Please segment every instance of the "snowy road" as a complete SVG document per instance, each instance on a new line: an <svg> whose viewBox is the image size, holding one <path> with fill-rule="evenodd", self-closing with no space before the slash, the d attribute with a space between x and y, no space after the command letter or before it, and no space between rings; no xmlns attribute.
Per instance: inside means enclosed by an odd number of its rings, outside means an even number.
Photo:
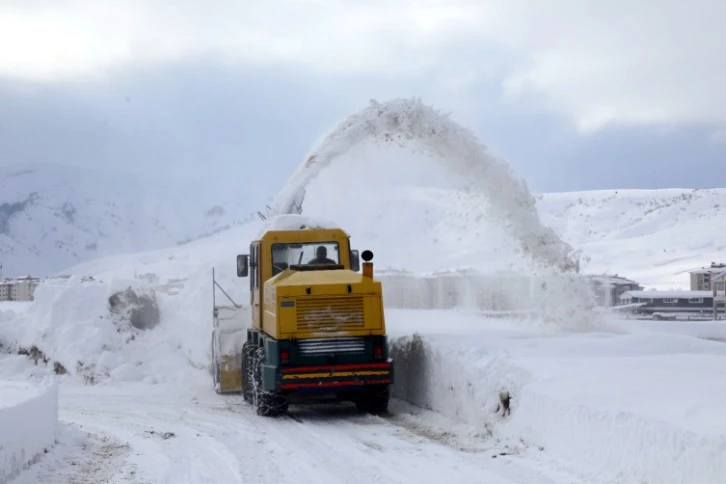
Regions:
<svg viewBox="0 0 726 484"><path fill-rule="evenodd" d="M454 424L435 414L414 415L417 410L401 402L393 402L390 416L378 417L358 413L352 406L292 407L292 416L273 419L261 418L237 396L219 396L205 388L197 399L189 389L183 394L172 394L154 386L82 387L73 385L61 390L61 418L64 424L60 443L39 462L15 480L15 484L39 482L88 483L287 483L376 483L466 482L496 484L542 484L579 482L553 471L551 465L536 456L539 451L525 448L519 455L500 455L507 452L482 436L458 434ZM155 393L144 395L144 388Z"/></svg>

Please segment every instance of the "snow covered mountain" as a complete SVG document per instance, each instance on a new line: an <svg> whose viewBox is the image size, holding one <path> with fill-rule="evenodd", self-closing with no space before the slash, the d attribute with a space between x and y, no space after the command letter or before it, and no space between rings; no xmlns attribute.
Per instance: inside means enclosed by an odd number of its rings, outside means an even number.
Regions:
<svg viewBox="0 0 726 484"><path fill-rule="evenodd" d="M64 270L76 264L103 257L167 247L213 234L251 220L257 207L244 207L244 201L209 206L176 187L164 186L158 182L108 172L47 164L0 167L0 261L7 276L28 274L43 275ZM722 259L726 244L721 237L718 220L721 208L726 206L726 189L666 189L662 190L611 190L540 194L536 196L538 214L544 225L550 227L583 256L583 267L587 272L615 273L634 278L649 287L668 289L687 286L687 271ZM471 226L482 204L478 198L458 195L447 204L448 218L457 216L459 225ZM493 237L489 231L482 240L479 231L465 230L472 242L496 254L497 248L483 242ZM416 200L402 200L415 193L401 192L394 196L401 203L410 203ZM430 226L441 241L449 229ZM384 213L378 216L379 221L392 219ZM441 204L446 197L443 193L435 196ZM449 266L456 261L438 259ZM462 209L471 213L462 219Z"/></svg>
<svg viewBox="0 0 726 484"><path fill-rule="evenodd" d="M223 230L229 226L249 220L253 212L231 211L229 206L206 206L191 195L157 181L104 171L77 168L54 164L25 164L0 167L0 260L6 276L32 275L47 275L84 261L106 256L170 246Z"/></svg>
<svg viewBox="0 0 726 484"><path fill-rule="evenodd" d="M726 205L726 189L662 189L658 190L611 190L545 194L537 195L537 208L543 223L551 227L567 242L581 251L586 260L584 266L588 272L613 273L635 278L642 284L655 289L688 289L689 280L688 271L726 259L726 241L723 237L721 211Z"/></svg>

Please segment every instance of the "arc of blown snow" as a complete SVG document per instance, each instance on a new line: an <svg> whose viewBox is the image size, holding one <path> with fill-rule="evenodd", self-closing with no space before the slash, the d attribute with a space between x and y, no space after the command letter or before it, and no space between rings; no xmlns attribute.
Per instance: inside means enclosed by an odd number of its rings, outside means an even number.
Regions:
<svg viewBox="0 0 726 484"><path fill-rule="evenodd" d="M488 215L496 218L520 243L522 250L537 262L555 266L566 271L577 270L578 264L572 254L572 248L558 237L553 231L540 223L534 200L523 181L517 178L508 163L490 154L473 133L417 99L396 99L383 103L372 101L369 106L343 120L321 139L317 146L292 175L271 206L271 215L301 214L307 187L323 169L332 164L352 147L362 142L394 143L416 149L427 151L453 175L459 180L459 188L476 192L490 199L491 211Z"/></svg>

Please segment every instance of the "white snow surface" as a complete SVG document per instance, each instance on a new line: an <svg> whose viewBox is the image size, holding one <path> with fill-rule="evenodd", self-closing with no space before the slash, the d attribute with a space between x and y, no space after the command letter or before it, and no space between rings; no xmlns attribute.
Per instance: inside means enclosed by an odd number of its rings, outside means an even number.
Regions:
<svg viewBox="0 0 726 484"><path fill-rule="evenodd" d="M0 483L6 482L20 473L55 445L58 431L58 388L56 383L50 382L32 384L25 382L9 382L0 380Z"/></svg>
<svg viewBox="0 0 726 484"><path fill-rule="evenodd" d="M579 281L556 268L567 248L549 233L542 251L532 250L529 232L540 236L548 223L577 249L576 239L594 256L583 264L592 269L608 269L638 280L637 268L663 261L649 276L668 285L687 264L708 265L693 232L681 234L675 225L660 244L676 245L684 263L663 259L670 254L638 244L670 216L629 201L621 203L636 230L591 215L592 227L608 227L583 236L578 211L590 206L594 213L612 213L599 194L552 196L554 218L539 217L530 195L502 161L482 161L482 148L464 131L417 103L374 105L338 126L313 152L321 170L301 168L277 200L272 215L298 214L339 224L352 236L354 248L374 250L376 270L384 282L387 323L396 359L396 395L390 416L363 416L344 406L292 410L294 418L263 419L238 396L215 395L209 370L212 321L212 266L220 283L237 303L249 302L248 281L236 278L235 259L265 225L259 220L182 246L91 261L69 269L72 279L45 281L33 303L0 303L0 381L43 381L59 362L69 373L52 377L60 381L60 443L13 482L240 482L441 482L575 484L726 483L726 433L722 410L726 404L726 326L721 322L690 323L621 321L593 310ZM494 276L530 270L547 280L536 292L534 312L478 311L484 296L478 293ZM156 296L162 321L152 330L138 331L109 312L108 297L126 287ZM606 253L609 233L620 233L638 250ZM422 151L412 141L422 126L444 131ZM469 165L485 164L468 189L457 180ZM495 412L500 392L511 392L511 415L501 416ZM17 352L36 345L48 362L33 363ZM367 136L376 138L396 141L380 147ZM671 203L688 207L689 200L680 198ZM516 284L504 293L517 298ZM446 156L459 168L446 168ZM648 222L636 222L637 209ZM629 258L643 255L649 262Z"/></svg>

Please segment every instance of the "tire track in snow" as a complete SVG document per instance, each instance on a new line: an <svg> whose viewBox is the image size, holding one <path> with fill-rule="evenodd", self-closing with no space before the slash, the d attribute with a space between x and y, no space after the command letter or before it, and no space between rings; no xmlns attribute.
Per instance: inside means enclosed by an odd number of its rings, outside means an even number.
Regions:
<svg viewBox="0 0 726 484"><path fill-rule="evenodd" d="M137 466L138 470L135 482L166 482L183 483L224 482L228 483L243 482L239 469L239 459L231 450L219 442L215 434L205 432L204 421L183 406L155 401L141 401L137 395L131 397L114 395L110 398L94 398L92 402L62 407L61 418L99 434L112 436L119 441L128 444L131 449L129 460ZM211 426L216 432L230 424L226 420L216 421ZM119 479L110 482L125 482Z"/></svg>
<svg viewBox="0 0 726 484"><path fill-rule="evenodd" d="M155 393L123 386L115 387L66 388L61 397L61 419L68 423L123 447L124 452L97 459L92 448L74 458L88 461L98 468L97 482L124 483L182 483L191 482L260 483L383 483L458 482L497 484L556 484L578 482L570 478L554 479L551 472L541 472L539 461L529 462L526 455L508 459L492 459L486 449L496 445L488 441L476 452L462 452L458 441L442 438L438 430L444 420L429 423L427 415L415 415L397 404L392 405L394 419L359 413L354 406L336 405L291 408L290 416L267 418L257 416L252 406L244 403L239 395L219 396L205 388L198 396ZM63 475L81 476L85 471L77 471L67 466L58 470ZM431 432L421 432L420 428L435 429Z"/></svg>

